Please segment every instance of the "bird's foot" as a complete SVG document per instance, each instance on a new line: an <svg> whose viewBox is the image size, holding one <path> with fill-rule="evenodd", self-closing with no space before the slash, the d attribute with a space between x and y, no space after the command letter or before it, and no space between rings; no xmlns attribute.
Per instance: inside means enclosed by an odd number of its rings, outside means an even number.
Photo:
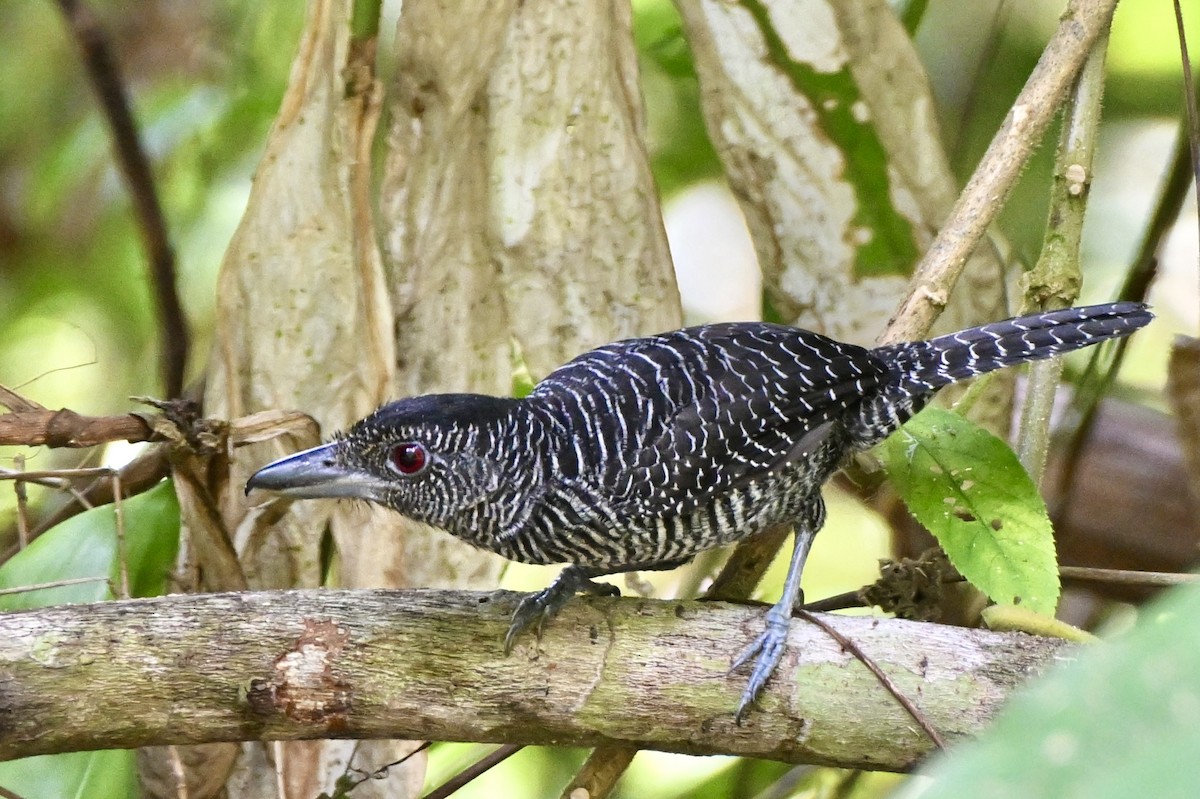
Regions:
<svg viewBox="0 0 1200 799"><path fill-rule="evenodd" d="M786 648L787 638L790 627L790 614L776 605L770 609L766 615L766 629L749 645L741 651L735 659L730 669L731 673L754 658L754 663L748 684L742 695L735 716L736 723L740 726L744 718L780 662Z"/></svg>
<svg viewBox="0 0 1200 799"><path fill-rule="evenodd" d="M504 641L504 650L506 655L510 653L518 636L531 626L535 626L535 634L540 639L544 622L557 614L569 599L579 592L599 596L620 596L620 590L611 584L596 582L575 567L567 567L547 589L527 595L517 607Z"/></svg>

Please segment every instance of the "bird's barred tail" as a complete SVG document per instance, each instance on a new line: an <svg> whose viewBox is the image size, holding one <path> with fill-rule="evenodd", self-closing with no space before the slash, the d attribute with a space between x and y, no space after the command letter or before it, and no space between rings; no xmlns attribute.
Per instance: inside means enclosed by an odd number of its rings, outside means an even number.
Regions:
<svg viewBox="0 0 1200 799"><path fill-rule="evenodd" d="M932 391L951 383L1024 362L1044 359L1112 339L1126 336L1148 324L1154 318L1145 304L1131 302L1114 303L1065 309L1024 316L973 328L925 341L885 347L875 351L887 359L889 355L902 389L908 392Z"/></svg>

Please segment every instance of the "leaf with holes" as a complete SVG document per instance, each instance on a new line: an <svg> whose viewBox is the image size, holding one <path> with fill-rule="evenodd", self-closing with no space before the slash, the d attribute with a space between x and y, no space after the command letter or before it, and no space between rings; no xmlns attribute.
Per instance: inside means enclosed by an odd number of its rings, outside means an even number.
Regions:
<svg viewBox="0 0 1200 799"><path fill-rule="evenodd" d="M931 407L914 418L882 444L880 451L888 475L915 518L933 533L958 571L997 603L1021 605L1045 614L1054 613L1060 589L1052 528L1043 499L1010 448L1001 440L957 414Z"/></svg>

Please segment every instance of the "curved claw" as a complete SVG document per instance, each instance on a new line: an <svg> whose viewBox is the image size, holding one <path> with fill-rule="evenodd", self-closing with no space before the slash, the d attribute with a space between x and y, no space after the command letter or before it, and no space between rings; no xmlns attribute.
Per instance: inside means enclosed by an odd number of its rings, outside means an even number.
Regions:
<svg viewBox="0 0 1200 799"><path fill-rule="evenodd" d="M730 669L730 673L756 657L749 681L741 697L735 716L736 723L740 726L744 718L780 662L786 647L790 621L790 617L774 607L766 615L766 629L750 644L741 651L735 659Z"/></svg>
<svg viewBox="0 0 1200 799"><path fill-rule="evenodd" d="M504 640L504 655L510 654L517 637L532 625L536 624L536 635L540 639L543 625L546 619L556 614L573 593L554 589L560 584L555 583L544 590L530 594L521 600L514 614Z"/></svg>
<svg viewBox="0 0 1200 799"><path fill-rule="evenodd" d="M540 639L544 622L558 613L568 600L577 593L585 593L598 596L620 596L620 590L611 584L594 582L581 570L574 567L567 567L551 585L541 591L533 593L522 599L515 612L504 640L504 651L506 655L510 654L517 638L529 627L536 624L536 636Z"/></svg>

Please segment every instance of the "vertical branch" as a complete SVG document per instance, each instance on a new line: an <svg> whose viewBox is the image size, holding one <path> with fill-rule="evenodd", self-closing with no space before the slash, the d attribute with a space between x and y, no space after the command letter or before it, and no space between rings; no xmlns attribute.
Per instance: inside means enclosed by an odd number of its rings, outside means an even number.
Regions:
<svg viewBox="0 0 1200 799"><path fill-rule="evenodd" d="M27 510L27 493L24 481L18 479L14 481L14 490L16 495L17 511L17 516L16 520L18 537L18 548L23 550L28 545L30 540L28 527ZM25 465L24 455L18 454L13 457L14 465L17 472L24 471Z"/></svg>
<svg viewBox="0 0 1200 799"><path fill-rule="evenodd" d="M189 334L175 282L175 260L149 162L141 143L118 67L97 18L80 0L57 0L81 52L85 67L112 133L117 163L129 189L149 262L151 283L158 312L163 388L167 398L181 397L185 370L189 349Z"/></svg>
<svg viewBox="0 0 1200 799"><path fill-rule="evenodd" d="M582 790L589 799L604 799L612 792L620 778L628 768L639 750L637 748L609 745L596 747L589 757L560 795L561 799L577 799Z"/></svg>
<svg viewBox="0 0 1200 799"><path fill-rule="evenodd" d="M126 542L124 522L124 515L122 507L122 491L119 470L112 470L110 476L114 500L114 515L119 576L118 582L119 592L118 596L122 599L127 599L131 597L128 564L128 552Z"/></svg>
<svg viewBox="0 0 1200 799"><path fill-rule="evenodd" d="M1022 277L1024 298L1022 313L1068 307L1077 299L1082 280L1080 249L1094 154L1098 137L1108 37L1103 33L1095 44L1064 110L1063 125L1056 160L1044 242L1038 262ZM1048 448L1050 415L1062 371L1062 360L1057 358L1031 365L1028 388L1019 426L1016 451L1022 463L1036 483L1041 481Z"/></svg>
<svg viewBox="0 0 1200 799"><path fill-rule="evenodd" d="M908 293L884 336L884 344L921 339L946 304L968 258L1002 206L1059 105L1061 99L1076 78L1096 39L1110 27L1117 0L1071 0L1058 27L1014 104L936 238L917 267Z"/></svg>
<svg viewBox="0 0 1200 799"><path fill-rule="evenodd" d="M1198 203L1200 203L1200 114L1197 109L1197 98L1192 73L1192 67L1188 50L1181 3L1175 0L1173 4L1176 19L1182 65L1183 82L1185 93L1185 107L1188 123L1188 139L1194 178L1193 184Z"/></svg>

